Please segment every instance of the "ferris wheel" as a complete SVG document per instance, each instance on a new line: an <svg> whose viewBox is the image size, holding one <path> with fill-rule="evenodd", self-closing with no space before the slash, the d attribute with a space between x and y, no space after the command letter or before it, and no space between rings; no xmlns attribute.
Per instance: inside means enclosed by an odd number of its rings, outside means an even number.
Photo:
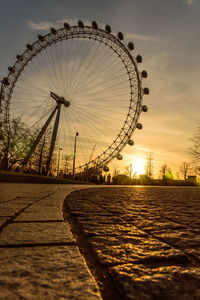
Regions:
<svg viewBox="0 0 200 300"><path fill-rule="evenodd" d="M78 26L70 26L67 22L62 29L51 28L49 33L43 36L39 34L37 40L32 44L27 44L24 53L16 55L17 59L13 66L8 68L10 74L2 80L0 97L4 124L8 124L11 117L13 118L20 117L28 128L38 127L38 131L23 161L24 166L28 163L37 147L47 130L51 128L51 136L46 164L47 172L50 168L53 154L57 149L62 149L62 154L75 155L74 138L76 142L76 173L92 168L109 171L108 164L115 158L119 160L123 158L121 152L126 145L133 146L132 136L135 129L142 129L142 125L139 121L140 113L148 110L147 106L142 103L143 96L149 94L149 89L142 86L142 79L147 77L147 71L139 71L138 66L142 61L142 57L138 55L132 56L134 45L131 41L126 46L123 42L124 36L120 31L117 35L112 34L110 25L106 25L104 29L100 29L94 20L90 26L85 26L82 21L78 21Z"/></svg>

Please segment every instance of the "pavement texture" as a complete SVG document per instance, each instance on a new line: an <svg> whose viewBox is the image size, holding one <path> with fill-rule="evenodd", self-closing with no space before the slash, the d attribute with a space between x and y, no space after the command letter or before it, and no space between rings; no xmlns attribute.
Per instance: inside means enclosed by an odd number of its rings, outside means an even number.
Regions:
<svg viewBox="0 0 200 300"><path fill-rule="evenodd" d="M32 299L101 299L98 285L91 274L83 257L80 253L76 242L71 232L69 224L64 220L62 210L63 201L67 195L74 190L79 189L86 188L86 185L66 185L1 183L0 186L0 300Z"/></svg>
<svg viewBox="0 0 200 300"><path fill-rule="evenodd" d="M101 187L81 185L67 185L0 183L0 300L31 299L103 299L107 300L130 299L142 300L151 299L181 299L188 300L200 298L200 188L152 187Z"/></svg>
<svg viewBox="0 0 200 300"><path fill-rule="evenodd" d="M200 299L200 188L152 187L109 187L111 188L89 189L72 192L64 201L64 217L69 222L74 237L101 291L103 299L136 299L140 300L151 299L182 299L187 300Z"/></svg>

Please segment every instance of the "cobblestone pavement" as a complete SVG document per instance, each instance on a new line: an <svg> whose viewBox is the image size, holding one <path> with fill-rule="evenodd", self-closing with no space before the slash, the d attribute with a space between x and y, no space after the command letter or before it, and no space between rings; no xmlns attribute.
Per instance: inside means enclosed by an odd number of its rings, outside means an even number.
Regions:
<svg viewBox="0 0 200 300"><path fill-rule="evenodd" d="M29 299L84 299L101 299L98 287L87 267L85 261L81 255L68 225L64 220L62 214L62 208L63 202L67 194L76 189L86 188L86 185L60 185L38 184L24 184L0 183L0 300Z"/></svg>
<svg viewBox="0 0 200 300"><path fill-rule="evenodd" d="M187 300L200 299L200 188L152 187L138 187L110 188L90 189L72 192L66 199L64 205L64 216L69 222L80 249L98 282L104 299L137 299L141 300L152 299L182 299ZM112 293L108 294L109 285L112 289Z"/></svg>

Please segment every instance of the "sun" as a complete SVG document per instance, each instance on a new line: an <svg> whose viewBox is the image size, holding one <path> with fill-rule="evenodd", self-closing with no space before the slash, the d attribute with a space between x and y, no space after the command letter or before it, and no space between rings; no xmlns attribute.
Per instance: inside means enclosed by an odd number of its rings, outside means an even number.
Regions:
<svg viewBox="0 0 200 300"><path fill-rule="evenodd" d="M141 158L135 158L133 161L133 166L134 170L137 174L138 175L143 175L145 172L145 163L143 159Z"/></svg>

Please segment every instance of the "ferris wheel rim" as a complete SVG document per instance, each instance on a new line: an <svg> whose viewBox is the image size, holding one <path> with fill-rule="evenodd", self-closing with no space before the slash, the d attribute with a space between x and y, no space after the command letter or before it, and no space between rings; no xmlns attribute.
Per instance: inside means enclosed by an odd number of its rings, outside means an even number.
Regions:
<svg viewBox="0 0 200 300"><path fill-rule="evenodd" d="M101 168L109 163L119 154L129 141L136 127L142 108L142 99L143 95L142 82L142 76L137 67L137 61L132 56L127 47L122 43L120 39L105 30L98 28L94 28L91 26L85 26L82 28L79 26L70 26L70 29L62 28L58 29L53 32L48 33L42 37L43 41L39 38L31 45L27 43L27 48L18 58L11 68L7 78L10 83L9 86L4 85L1 89L2 91L4 107L4 120L9 120L9 109L13 91L16 83L21 74L25 68L32 59L34 57L43 50L60 41L72 38L80 38L93 39L110 47L118 55L127 71L128 78L130 82L130 103L124 124L117 136L106 150L94 160L76 168L78 169L82 169L86 167L96 167ZM134 97L138 99L133 100Z"/></svg>

